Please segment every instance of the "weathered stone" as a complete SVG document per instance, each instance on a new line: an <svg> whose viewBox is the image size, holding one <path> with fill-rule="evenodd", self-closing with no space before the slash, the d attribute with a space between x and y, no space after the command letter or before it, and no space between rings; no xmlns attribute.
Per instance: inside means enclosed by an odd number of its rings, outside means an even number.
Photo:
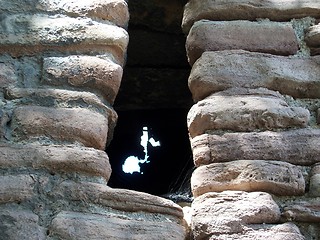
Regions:
<svg viewBox="0 0 320 240"><path fill-rule="evenodd" d="M320 129L299 129L277 132L266 131L264 132L238 133L225 133L221 135L211 134L204 134L191 139L191 144L193 152L193 158L196 166L217 162L226 162L236 160L252 160L256 159L267 160L273 159L288 162L297 165L311 165L320 161Z"/></svg>
<svg viewBox="0 0 320 240"><path fill-rule="evenodd" d="M29 175L14 175L0 176L0 203L15 202L20 202L30 198L34 196L33 189L34 191L35 180L31 174Z"/></svg>
<svg viewBox="0 0 320 240"><path fill-rule="evenodd" d="M44 59L43 69L44 69L43 83L51 85L61 86L69 85L69 86L83 89L88 88L101 93L110 104L113 104L119 89L123 72L122 67L108 59L102 59L98 57L88 56L70 56L66 57L50 57Z"/></svg>
<svg viewBox="0 0 320 240"><path fill-rule="evenodd" d="M257 160L239 160L225 163L214 163L198 167L193 173L191 180L191 187L194 196L199 196L208 192L221 192L227 190L254 191L263 191L282 196L289 195L302 195L305 191L305 181L301 169L294 165L285 162Z"/></svg>
<svg viewBox="0 0 320 240"><path fill-rule="evenodd" d="M264 21L260 22L240 21L225 21L221 22L213 21L197 21L192 27L187 37L186 46L188 58L190 65L193 65L196 60L201 56L203 52L210 51L215 51L236 49L240 49L255 52L260 52L281 55L294 55L298 50L298 42L295 33L291 24L285 24L281 23Z"/></svg>
<svg viewBox="0 0 320 240"><path fill-rule="evenodd" d="M317 111L317 123L320 124L320 107Z"/></svg>
<svg viewBox="0 0 320 240"><path fill-rule="evenodd" d="M204 239L217 240L255 240L259 239L268 240L304 240L306 239L304 235L302 235L299 229L295 224L291 223L285 223L283 224L279 224L275 225L271 224L266 224L252 225L246 226L246 230L242 232L234 234L221 234L213 235L209 238Z"/></svg>
<svg viewBox="0 0 320 240"><path fill-rule="evenodd" d="M10 209L0 208L0 225L1 239L16 239L35 240L35 239L39 240L43 240L47 239L46 232L45 228L38 225L38 220L39 222L38 216L31 212L32 211L14 209Z"/></svg>
<svg viewBox="0 0 320 240"><path fill-rule="evenodd" d="M213 20L255 20L261 18L266 18L277 21L287 21L296 18L311 17L320 18L320 4L318 1L308 0L302 0L298 1L294 0L260 1L258 2L254 0L238 0L231 2L227 0L191 0L185 5L184 14L182 22L182 28L186 34L195 22L202 19Z"/></svg>
<svg viewBox="0 0 320 240"><path fill-rule="evenodd" d="M320 60L319 56L308 58L302 58L278 56L261 53L256 53L239 50L227 50L225 51L207 52L203 53L193 66L188 82L194 101L198 101L208 96L213 93L234 87L239 87L254 88L263 87L277 91L284 94L299 98L320 98Z"/></svg>
<svg viewBox="0 0 320 240"><path fill-rule="evenodd" d="M293 201L289 201L283 208L282 218L286 221L307 222L312 222L319 223L320 221L320 200L319 198L315 198L313 199L299 200Z"/></svg>
<svg viewBox="0 0 320 240"><path fill-rule="evenodd" d="M310 174L310 178L309 193L311 196L320 197L320 163L318 163L313 166L311 171Z"/></svg>
<svg viewBox="0 0 320 240"><path fill-rule="evenodd" d="M5 62L0 62L0 88L8 87L8 86L17 82L17 78L18 78L16 73L15 70L11 64L3 63Z"/></svg>
<svg viewBox="0 0 320 240"><path fill-rule="evenodd" d="M105 149L108 131L108 121L107 117L97 112L86 109L76 108L72 109L68 108L51 108L35 106L23 106L15 109L13 115L12 126L14 131L13 134L16 140L24 140L28 139L46 137L53 140L60 141L67 141L72 143L79 142L88 147L93 147L99 149Z"/></svg>
<svg viewBox="0 0 320 240"><path fill-rule="evenodd" d="M111 168L107 154L103 151L82 147L74 147L51 145L52 146L29 145L0 145L0 169L16 169L23 168L46 169L51 173L67 173L74 172L91 176L102 176L108 181L111 174Z"/></svg>
<svg viewBox="0 0 320 240"><path fill-rule="evenodd" d="M185 229L177 223L160 216L150 216L149 219L128 217L129 216L105 215L64 211L59 213L53 220L50 229L50 237L62 239L77 239L81 240L94 239L151 239L155 240L162 239L185 239Z"/></svg>
<svg viewBox="0 0 320 240"><path fill-rule="evenodd" d="M311 47L320 47L320 24L310 27L308 31L305 36L305 40L308 46Z"/></svg>
<svg viewBox="0 0 320 240"><path fill-rule="evenodd" d="M20 14L16 15L12 15L3 20L6 24L0 28L0 53L8 53L14 56L19 56L27 54L35 54L44 51L52 50L59 51L79 52L83 53L88 52L97 52L101 51L111 53L115 59L115 61L121 65L124 63L124 57L128 43L128 34L124 29L110 24L96 22L91 19L85 18L73 18L60 15L55 15L51 16L38 14L39 15L27 15Z"/></svg>
<svg viewBox="0 0 320 240"><path fill-rule="evenodd" d="M170 215L178 219L182 219L183 215L181 207L169 200L156 196L141 192L124 189L114 189L102 184L92 183L86 182L78 183L71 181L64 181L56 188L52 192L53 195L58 196L64 196L64 198L76 201L82 201L110 208L128 212L143 212L165 214Z"/></svg>
<svg viewBox="0 0 320 240"><path fill-rule="evenodd" d="M294 127L306 127L309 121L310 115L309 110L299 107L289 107L287 103L279 97L258 95L243 95L225 96L220 94L214 95L214 94L192 106L187 117L187 121L190 137L192 138L205 133L210 130L223 130L244 131L265 130Z"/></svg>

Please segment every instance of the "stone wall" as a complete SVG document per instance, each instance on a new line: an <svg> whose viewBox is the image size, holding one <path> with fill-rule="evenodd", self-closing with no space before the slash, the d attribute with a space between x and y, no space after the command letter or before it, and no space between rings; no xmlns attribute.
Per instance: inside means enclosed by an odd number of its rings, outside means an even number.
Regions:
<svg viewBox="0 0 320 240"><path fill-rule="evenodd" d="M320 239L320 193L319 189L320 133L319 125L320 91L320 59L318 54L320 47L320 26L318 22L320 15L320 2L303 0L258 1L244 0L231 1L223 0L190 0L185 7L182 27L186 35L186 48L189 62L192 67L188 82L195 103L190 109L187 120L194 161L197 168L193 173L191 180L193 194L195 198L190 209L191 218L190 222L192 239Z"/></svg>
<svg viewBox="0 0 320 240"><path fill-rule="evenodd" d="M129 16L127 3L123 0L85 0L79 1L63 0L59 1L49 0L13 0L0 2L1 22L0 31L0 178L0 239L133 239L185 239L185 232L182 209L171 201L144 193L120 189L113 189L107 186L111 171L108 156L104 150L111 140L118 116L112 107L118 92L126 59L126 54L129 37L127 31Z"/></svg>

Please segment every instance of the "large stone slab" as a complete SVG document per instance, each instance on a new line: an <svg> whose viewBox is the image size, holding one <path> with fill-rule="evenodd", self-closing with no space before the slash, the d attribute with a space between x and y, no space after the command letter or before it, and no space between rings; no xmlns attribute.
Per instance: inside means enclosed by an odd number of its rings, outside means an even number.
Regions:
<svg viewBox="0 0 320 240"><path fill-rule="evenodd" d="M281 55L294 55L298 50L298 42L293 28L291 24L285 24L276 22L260 21L262 22L239 21L197 21L192 27L187 37L186 43L186 47L188 58L190 65L193 65L196 60L201 56L203 52L210 51L214 51L240 49L255 52L260 52Z"/></svg>
<svg viewBox="0 0 320 240"><path fill-rule="evenodd" d="M34 106L22 106L24 107L19 107L14 110L12 121L13 135L15 139L20 141L35 138L48 138L55 141L75 143L78 142L88 147L93 147L99 149L104 150L107 142L108 128L108 118L100 113L86 109L76 108L53 108Z"/></svg>
<svg viewBox="0 0 320 240"><path fill-rule="evenodd" d="M266 18L277 21L287 21L296 18L311 17L320 18L320 2L311 0L280 0L274 1L270 0L266 1L244 0L238 0L230 2L229 0L191 0L185 5L184 14L182 22L182 28L186 34L195 22L202 19L213 20L255 20L261 18Z"/></svg>
<svg viewBox="0 0 320 240"><path fill-rule="evenodd" d="M6 170L9 169L23 169L27 168L40 169L45 169L52 173L76 173L91 176L103 176L107 182L111 174L111 168L107 154L103 151L82 147L73 147L53 145L49 146L33 145L4 145L0 145L0 169Z"/></svg>
<svg viewBox="0 0 320 240"><path fill-rule="evenodd" d="M94 92L99 92L111 104L113 104L118 92L120 85L123 71L121 66L106 58L104 59L98 57L88 56L74 56L62 57L54 57L44 58L43 69L44 73L42 83L57 86L70 86L79 89L84 89L88 88Z"/></svg>
<svg viewBox="0 0 320 240"><path fill-rule="evenodd" d="M184 240L186 236L184 227L182 225L160 216L150 216L149 219L141 216L136 218L113 215L104 215L75 212L65 211L59 213L53 220L49 229L50 237L62 239L86 240L90 239L151 239L156 240L161 239Z"/></svg>
<svg viewBox="0 0 320 240"><path fill-rule="evenodd" d="M129 17L128 8L127 4L125 0L87 0L77 1L63 0L59 1L53 0L14 0L2 2L0 8L0 12L9 13L21 13L32 12L30 13L38 12L50 12L74 16L75 17L85 17L98 18L110 21L122 27L126 27L128 23Z"/></svg>
<svg viewBox="0 0 320 240"><path fill-rule="evenodd" d="M124 29L111 24L97 22L87 18L73 18L61 15L52 15L52 16L40 14L30 15L17 14L6 17L2 20L7 24L0 26L0 53L8 53L14 56L20 56L28 54L34 55L40 52L49 50L88 53L103 51L112 54L116 62L123 66L124 58L128 43L128 34Z"/></svg>
<svg viewBox="0 0 320 240"><path fill-rule="evenodd" d="M83 182L64 181L51 191L52 196L60 199L62 195L66 199L77 201L82 201L91 204L96 204L105 207L127 212L140 212L155 213L169 215L177 219L182 220L183 216L182 210L180 206L167 199L141 192L124 189L113 189L103 184Z"/></svg>
<svg viewBox="0 0 320 240"><path fill-rule="evenodd" d="M319 223L320 221L320 199L318 198L312 198L308 199L292 201L288 201L283 207L282 214L282 218L286 221L306 222L315 223Z"/></svg>
<svg viewBox="0 0 320 240"><path fill-rule="evenodd" d="M263 191L282 196L303 195L305 191L305 180L303 176L303 173L299 167L285 162L257 160L239 160L225 163L214 163L198 167L193 173L191 179L191 186L193 194L196 197L208 192L221 192L227 190L254 191Z"/></svg>
<svg viewBox="0 0 320 240"><path fill-rule="evenodd" d="M193 154L193 158L196 166L218 162L226 162L236 160L252 160L256 159L267 160L273 159L288 162L297 165L311 165L320 161L320 129L308 129L300 129L275 132L269 131L261 132L237 133L209 134L204 134L191 139L191 143Z"/></svg>
<svg viewBox="0 0 320 240"><path fill-rule="evenodd" d="M1 239L5 239L9 240L12 239L39 240L43 240L47 239L46 233L46 229L38 225L39 219L32 211L24 210L0 208L0 225Z"/></svg>
<svg viewBox="0 0 320 240"><path fill-rule="evenodd" d="M31 198L34 196L34 189L36 181L35 180L31 174L29 175L30 174L26 175L12 175L0 176L0 203L16 202L20 202Z"/></svg>
<svg viewBox="0 0 320 240"><path fill-rule="evenodd" d="M309 110L299 107L291 107L279 96L265 95L259 91L250 93L241 92L237 95L227 94L222 93L214 94L200 101L190 108L187 118L187 123L190 136L192 138L205 133L211 130L228 130L244 132L247 131L279 129L293 127L306 127L309 121L310 115Z"/></svg>
<svg viewBox="0 0 320 240"><path fill-rule="evenodd" d="M261 192L250 193L238 191L226 191L221 193L208 193L196 198L193 202L191 208L191 228L195 239L210 239L205 236L225 234L245 233L249 228L245 227L249 224L260 224L275 223L280 220L280 210L278 206L269 194Z"/></svg>
<svg viewBox="0 0 320 240"><path fill-rule="evenodd" d="M284 94L290 95L297 98L320 98L320 60L319 56L308 58L302 58L278 56L268 54L251 52L239 50L231 50L228 51L204 52L192 68L188 82L194 101L198 101L206 97L215 92L234 87L239 87L254 88L263 87L277 91Z"/></svg>

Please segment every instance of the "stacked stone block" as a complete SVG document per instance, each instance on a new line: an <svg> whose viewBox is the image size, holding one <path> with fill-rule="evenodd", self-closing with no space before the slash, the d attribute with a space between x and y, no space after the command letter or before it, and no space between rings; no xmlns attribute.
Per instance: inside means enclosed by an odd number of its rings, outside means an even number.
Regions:
<svg viewBox="0 0 320 240"><path fill-rule="evenodd" d="M185 7L182 28L187 36L186 47L189 62L192 67L188 82L195 103L190 110L187 120L194 161L196 168L191 179L191 186L195 199L191 207L191 233L193 239L318 239L320 235L319 218L320 201L319 197L319 157L320 139L319 123L320 89L319 27L317 19L320 15L320 3L316 1L293 0L263 1L240 0L236 1L216 0L190 0Z"/></svg>
<svg viewBox="0 0 320 240"><path fill-rule="evenodd" d="M0 28L0 177L0 225L1 239L169 239L184 239L185 231L182 221L183 216L182 209L171 201L143 193L120 189L112 189L107 186L111 171L108 157L104 149L111 140L118 116L112 106L119 90L129 37L126 31L129 18L127 3L123 0L87 0L77 1L65 0L57 1L53 0L33 1L13 0L0 2L1 21Z"/></svg>

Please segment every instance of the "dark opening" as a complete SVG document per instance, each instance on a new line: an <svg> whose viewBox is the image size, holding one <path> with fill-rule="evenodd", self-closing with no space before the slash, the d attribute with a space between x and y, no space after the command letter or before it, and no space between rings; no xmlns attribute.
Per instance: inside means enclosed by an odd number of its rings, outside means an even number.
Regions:
<svg viewBox="0 0 320 240"><path fill-rule="evenodd" d="M186 176L188 171L193 165L190 146L186 124L186 115L187 113L185 109L162 109L160 110L143 110L121 111L118 112L119 117L113 140L107 150L112 168L113 172L108 185L115 188L123 188L146 192L156 195L163 195L178 190L179 186L185 181L184 176ZM139 144L142 133L142 128L147 125L149 132L149 136L160 142L160 147L152 147L150 143L148 146L149 163L144 163L140 164L142 174L137 172L129 173L125 173L121 168L128 156L136 156L143 160L144 156L143 147Z"/></svg>

